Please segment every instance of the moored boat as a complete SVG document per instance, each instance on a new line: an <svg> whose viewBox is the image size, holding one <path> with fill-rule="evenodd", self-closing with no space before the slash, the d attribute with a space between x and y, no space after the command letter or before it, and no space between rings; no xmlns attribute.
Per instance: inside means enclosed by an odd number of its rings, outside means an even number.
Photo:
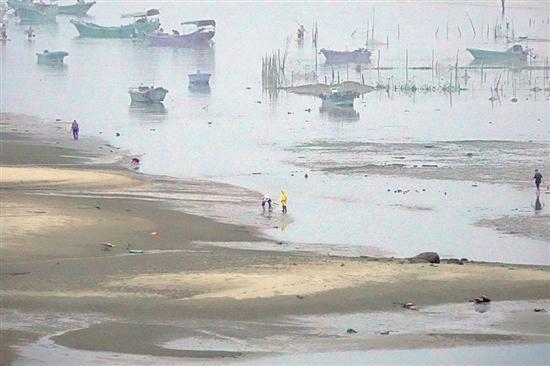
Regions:
<svg viewBox="0 0 550 366"><path fill-rule="evenodd" d="M51 65L63 65L64 59L64 57L69 56L68 52L62 51L57 51L51 52L47 50L45 50L41 53L36 53L37 57L37 60L38 64Z"/></svg>
<svg viewBox="0 0 550 366"><path fill-rule="evenodd" d="M189 80L189 84L194 86L199 85L209 85L209 82L211 74L209 73L201 73L200 70L197 70L197 73L193 74L188 74Z"/></svg>
<svg viewBox="0 0 550 366"><path fill-rule="evenodd" d="M343 108L349 108L354 106L354 99L358 97L360 94L356 92L350 91L343 91L336 89L332 89L331 91L326 93L320 94L320 98L322 99L324 104L329 105L336 107Z"/></svg>
<svg viewBox="0 0 550 366"><path fill-rule="evenodd" d="M143 38L148 34L157 30L160 26L160 21L157 19L148 19L149 16L160 14L157 9L152 9L146 12L132 14L122 17L133 17L137 19L131 24L116 26L101 26L90 22L86 22L73 19L70 22L78 31L81 37L96 38Z"/></svg>
<svg viewBox="0 0 550 366"><path fill-rule="evenodd" d="M496 51L476 49L467 48L466 50L473 56L475 60L486 61L500 61L504 62L517 61L526 61L529 54L529 50L525 49L520 45L515 45L505 51Z"/></svg>
<svg viewBox="0 0 550 366"><path fill-rule="evenodd" d="M352 63L361 64L366 63L370 63L371 51L365 48L361 48L353 51L340 51L328 50L323 48L319 52L324 55L327 64L335 64Z"/></svg>
<svg viewBox="0 0 550 366"><path fill-rule="evenodd" d="M184 26L192 26L195 28L188 32L181 33L173 29L172 34L161 32L154 32L148 35L149 41L152 46L171 47L189 47L189 48L202 46L204 45L208 45L215 34L215 30L216 22L213 20L200 20L180 23Z"/></svg>
<svg viewBox="0 0 550 366"><path fill-rule="evenodd" d="M156 87L141 86L129 88L129 92L131 99L131 103L159 103L164 101L165 97L168 92L168 90L161 87Z"/></svg>
<svg viewBox="0 0 550 366"><path fill-rule="evenodd" d="M78 1L74 4L70 5L58 5L58 14L63 15L74 15L81 16L86 14L92 6L96 4L96 2L94 1L88 2L82 1Z"/></svg>
<svg viewBox="0 0 550 366"><path fill-rule="evenodd" d="M37 24L42 23L55 22L58 11L58 6L54 4L33 3L32 1L12 0L8 0L8 6L14 9L23 24Z"/></svg>

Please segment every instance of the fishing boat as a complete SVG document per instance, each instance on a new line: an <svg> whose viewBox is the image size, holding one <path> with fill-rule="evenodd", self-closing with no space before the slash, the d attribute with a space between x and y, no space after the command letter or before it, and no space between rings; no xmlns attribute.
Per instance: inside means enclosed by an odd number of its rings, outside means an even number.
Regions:
<svg viewBox="0 0 550 366"><path fill-rule="evenodd" d="M328 50L323 48L319 52L324 55L327 64L333 64L354 63L359 64L366 63L370 63L371 51L365 48L361 48L353 51L340 51Z"/></svg>
<svg viewBox="0 0 550 366"><path fill-rule="evenodd" d="M182 26L187 27L192 26L193 28L189 31L181 33L173 29L172 34L161 32L155 32L148 35L149 41L152 46L171 47L196 47L204 45L208 45L215 34L215 30L216 22L213 20L199 20L197 21L190 21L181 23Z"/></svg>
<svg viewBox="0 0 550 366"><path fill-rule="evenodd" d="M70 5L58 5L58 14L63 15L70 15L81 16L86 14L92 6L96 4L96 2L94 1L88 2L82 1L78 1L74 4Z"/></svg>
<svg viewBox="0 0 550 366"><path fill-rule="evenodd" d="M164 101L165 97L168 92L168 90L161 87L156 87L141 86L129 88L129 92L131 99L131 103L159 103Z"/></svg>
<svg viewBox="0 0 550 366"><path fill-rule="evenodd" d="M494 61L508 62L517 61L526 61L529 54L529 50L525 49L520 45L515 45L505 51L495 51L476 49L467 48L467 50L474 58L476 60L487 62Z"/></svg>
<svg viewBox="0 0 550 366"><path fill-rule="evenodd" d="M15 0L8 0L8 6L14 9L23 24L37 24L42 23L55 22L58 11L58 6L54 4L35 3L31 1Z"/></svg>
<svg viewBox="0 0 550 366"><path fill-rule="evenodd" d="M41 53L36 53L37 57L37 60L38 64L49 65L63 65L64 59L64 57L69 56L68 52L62 51L57 51L51 52L47 50L45 50Z"/></svg>
<svg viewBox="0 0 550 366"><path fill-rule="evenodd" d="M195 86L205 85L209 85L209 82L211 74L209 73L201 73L199 69L195 74L188 74L189 80L189 84Z"/></svg>
<svg viewBox="0 0 550 366"><path fill-rule="evenodd" d="M137 19L131 24L116 26L101 26L90 22L86 22L73 19L70 22L78 31L81 37L96 38L143 38L148 34L157 30L160 26L160 21L157 19L147 19L151 16L160 14L158 10L152 9L145 12L129 14L123 18L130 17L130 16Z"/></svg>

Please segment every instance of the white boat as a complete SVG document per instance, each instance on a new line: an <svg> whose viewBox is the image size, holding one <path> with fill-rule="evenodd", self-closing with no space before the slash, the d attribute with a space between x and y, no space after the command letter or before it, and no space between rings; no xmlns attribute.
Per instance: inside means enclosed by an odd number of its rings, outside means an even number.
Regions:
<svg viewBox="0 0 550 366"><path fill-rule="evenodd" d="M164 101L165 97L168 92L168 90L161 87L156 87L141 86L129 88L129 93L131 97L131 103L159 103Z"/></svg>

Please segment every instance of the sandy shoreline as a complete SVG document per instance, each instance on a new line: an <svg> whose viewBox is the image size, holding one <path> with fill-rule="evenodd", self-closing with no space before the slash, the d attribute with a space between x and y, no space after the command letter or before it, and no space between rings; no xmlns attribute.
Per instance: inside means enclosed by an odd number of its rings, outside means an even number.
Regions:
<svg viewBox="0 0 550 366"><path fill-rule="evenodd" d="M174 189L193 197L197 205L208 204L210 195L216 195L216 202L224 199L215 186L209 187L172 180L170 188L151 177L138 174L119 162L125 159L117 150L96 140L83 138L78 144L52 138L51 131L31 135L24 132L25 116L2 115L2 159L0 168L2 216L0 307L30 313L103 313L118 320L59 337L59 343L74 348L101 351L166 355L172 357L235 357L241 354L214 350L167 353L155 345L158 340L142 328L134 344L111 341L131 331L120 324L137 320L158 328L157 333L170 332L166 322L201 320L207 324L213 321L257 321L293 315L343 313L366 311L398 311L394 303L413 302L421 306L467 301L484 293L496 301L550 298L550 271L549 267L474 263L429 265L424 263L412 264L398 259L338 258L299 253L241 250L201 245L196 242L256 242L265 240L255 227L241 224L230 224L169 209L174 203L170 198ZM32 334L25 330L3 329L1 334L0 363L4 364L16 357L11 347L50 333L44 328ZM424 339L430 345L477 344L476 336L453 342L441 335ZM381 347L392 348L392 343L420 347L425 343L389 337ZM270 336L270 330L246 330L244 337ZM237 204L245 210L256 205L251 194ZM102 241L115 245L110 251L103 250ZM127 249L141 249L143 254L129 254ZM488 336L488 341L498 342L504 339ZM108 329L112 334L107 337L101 327ZM226 195L227 205L235 199Z"/></svg>

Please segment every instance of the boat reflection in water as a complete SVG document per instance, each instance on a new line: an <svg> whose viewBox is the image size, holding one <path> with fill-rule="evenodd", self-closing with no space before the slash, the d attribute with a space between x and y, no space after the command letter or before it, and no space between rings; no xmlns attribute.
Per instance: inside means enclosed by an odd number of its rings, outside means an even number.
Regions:
<svg viewBox="0 0 550 366"><path fill-rule="evenodd" d="M210 85L208 84L189 84L188 89L190 92L197 93L206 94L210 94L211 90Z"/></svg>
<svg viewBox="0 0 550 366"><path fill-rule="evenodd" d="M148 115L167 115L167 110L163 103L159 102L155 103L131 102L129 110L131 114Z"/></svg>
<svg viewBox="0 0 550 366"><path fill-rule="evenodd" d="M327 116L329 120L337 122L346 121L358 121L360 118L360 114L355 110L353 106L339 106L335 105L329 101L323 100L319 110L322 115Z"/></svg>

